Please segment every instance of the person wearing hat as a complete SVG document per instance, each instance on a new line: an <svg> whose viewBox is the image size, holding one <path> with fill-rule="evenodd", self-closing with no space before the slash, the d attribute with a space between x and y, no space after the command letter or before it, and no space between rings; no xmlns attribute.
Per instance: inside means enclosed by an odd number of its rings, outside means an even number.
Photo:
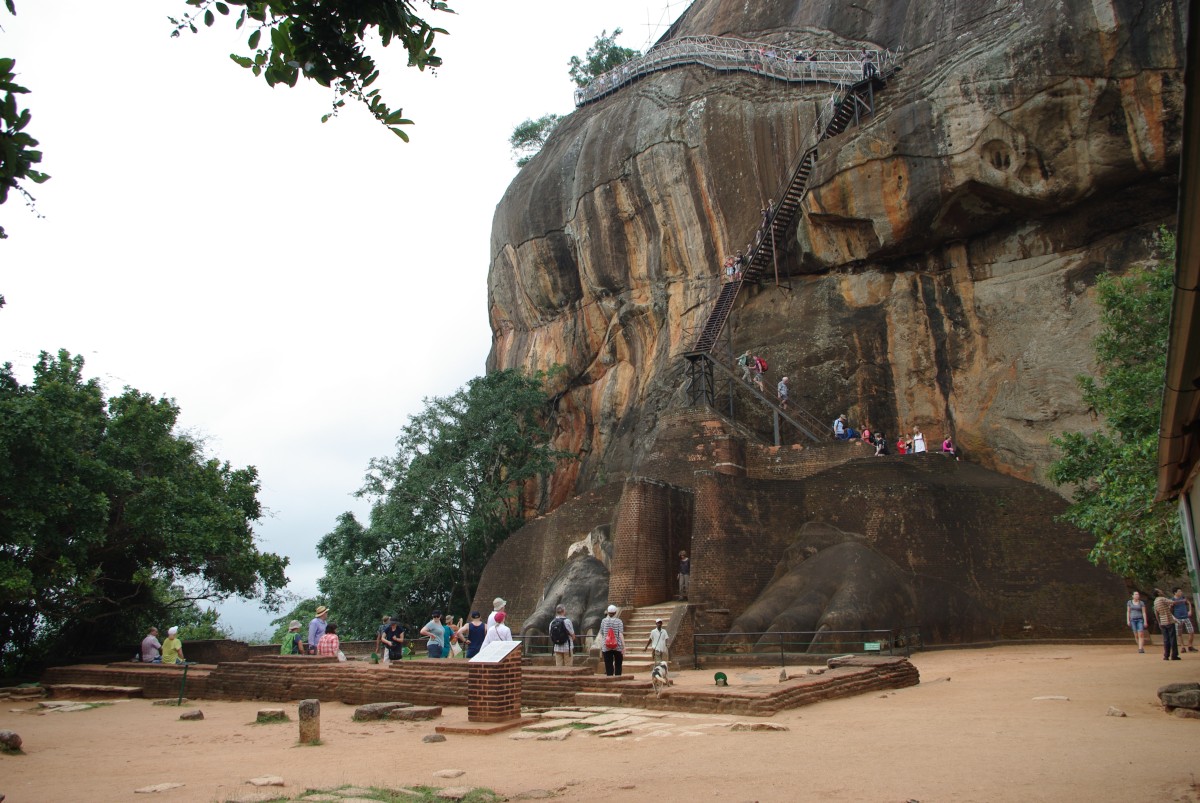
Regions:
<svg viewBox="0 0 1200 803"><path fill-rule="evenodd" d="M496 613L503 611L507 604L507 602L502 598L498 597L493 600L493 611L489 616L487 623L487 627L489 630L493 628L496 623Z"/></svg>
<svg viewBox="0 0 1200 803"><path fill-rule="evenodd" d="M605 616L601 621L597 635L605 665L605 675L610 676L620 676L622 672L623 655L625 647L623 635L623 622L617 615L618 608L611 604L607 607Z"/></svg>
<svg viewBox="0 0 1200 803"><path fill-rule="evenodd" d="M487 631L486 625L482 619L479 611L471 611L470 621L461 627L458 632L459 639L467 644L466 656L468 660L476 655L482 647Z"/></svg>
<svg viewBox="0 0 1200 803"><path fill-rule="evenodd" d="M314 618L310 621L308 631L307 649L309 654L316 654L316 649L321 637L325 634L327 621L329 613L328 607L324 605L319 605L316 609Z"/></svg>
<svg viewBox="0 0 1200 803"><path fill-rule="evenodd" d="M300 655L304 654L304 645L301 639L301 633L302 625L300 621L296 620L292 620L289 624L288 633L285 637L280 649L280 655Z"/></svg>
<svg viewBox="0 0 1200 803"><path fill-rule="evenodd" d="M677 574L679 593L677 599L687 600L688 596L690 581L690 560L687 551L681 551L679 554L679 566Z"/></svg>
<svg viewBox="0 0 1200 803"><path fill-rule="evenodd" d="M668 631L663 628L663 619L657 619L655 628L650 631L649 637L646 645L643 649L652 649L653 653L653 660L655 664L662 662L669 662L669 653L668 649L669 637Z"/></svg>
<svg viewBox="0 0 1200 803"><path fill-rule="evenodd" d="M162 642L162 650L161 663L166 664L174 664L181 663L185 661L182 642L178 637L178 626L173 626L168 629L167 639Z"/></svg>
<svg viewBox="0 0 1200 803"><path fill-rule="evenodd" d="M487 631L481 647L485 647L492 642L501 641L513 641L511 630L505 623L506 615L504 611L497 611L495 614L495 625Z"/></svg>

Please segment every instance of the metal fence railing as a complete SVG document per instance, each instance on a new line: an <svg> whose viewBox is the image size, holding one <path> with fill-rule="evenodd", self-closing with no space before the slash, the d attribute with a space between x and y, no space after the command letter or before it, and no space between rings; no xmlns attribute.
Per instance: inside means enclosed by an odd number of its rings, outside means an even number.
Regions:
<svg viewBox="0 0 1200 803"><path fill-rule="evenodd" d="M922 649L920 631L915 625L888 629L737 633L698 633L693 636L693 654L694 668L701 669L707 659L711 663L733 664L740 662L786 666L790 663L810 663L814 659L846 654L891 655L911 656L912 651Z"/></svg>
<svg viewBox="0 0 1200 803"><path fill-rule="evenodd" d="M721 71L744 71L788 82L829 83L840 87L852 84L864 77L863 57L865 52L874 69L881 73L894 67L899 54L883 49L841 49L786 47L774 44L753 42L732 37L696 36L670 40L599 76L575 92L575 106L581 106L612 93L648 74L678 66L697 64Z"/></svg>

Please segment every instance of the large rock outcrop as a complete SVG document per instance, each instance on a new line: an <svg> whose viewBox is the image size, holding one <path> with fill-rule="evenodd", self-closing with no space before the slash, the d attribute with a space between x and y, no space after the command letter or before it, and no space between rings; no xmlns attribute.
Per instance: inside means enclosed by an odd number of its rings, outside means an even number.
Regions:
<svg viewBox="0 0 1200 803"><path fill-rule="evenodd" d="M1181 3L1095 0L866 0L853 4L696 1L667 36L723 34L764 41L904 48L903 69L877 97L876 114L823 147L809 197L780 268L791 280L747 294L730 322L734 349L754 348L792 380L792 402L826 420L842 412L888 431L920 425L930 439L951 431L973 460L1017 477L1044 483L1049 435L1095 425L1081 402L1073 376L1093 369L1094 279L1151 256L1153 231L1173 215L1181 103ZM567 117L538 156L518 174L498 208L494 222L489 300L494 340L488 368L564 366L557 444L584 456L551 483L552 503L635 470L649 436L680 386L679 353L687 349L718 288L720 259L744 245L757 226L759 205L776 191L804 145L817 98L828 97L829 87L802 88L690 66L651 76Z"/></svg>

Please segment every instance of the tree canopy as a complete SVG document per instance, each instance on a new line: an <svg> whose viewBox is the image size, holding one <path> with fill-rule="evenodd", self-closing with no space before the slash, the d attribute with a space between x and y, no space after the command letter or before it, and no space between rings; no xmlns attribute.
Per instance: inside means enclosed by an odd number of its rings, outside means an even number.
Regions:
<svg viewBox="0 0 1200 803"><path fill-rule="evenodd" d="M1062 455L1050 467L1050 477L1056 484L1074 486L1073 501L1063 518L1097 537L1090 556L1093 562L1103 562L1117 572L1145 584L1152 584L1159 576L1180 574L1184 567L1184 552L1175 508L1168 502L1155 503L1159 426L1173 285L1174 234L1162 229L1159 242L1160 261L1145 268L1136 268L1123 277L1103 277L1098 284L1098 297L1101 308L1101 330L1094 342L1098 364L1098 376L1078 376L1085 403L1104 421L1101 430L1087 433L1071 432L1052 440Z"/></svg>
<svg viewBox="0 0 1200 803"><path fill-rule="evenodd" d="M544 145L547 139L560 120L560 116L555 114L546 114L536 120L527 119L516 126L510 138L510 144L518 167L524 167Z"/></svg>
<svg viewBox="0 0 1200 803"><path fill-rule="evenodd" d="M587 51L585 57L573 56L568 61L570 79L580 88L586 87L592 80L630 60L641 55L641 51L617 46L615 39L623 33L622 28L615 28L612 34L608 35L606 30L601 33Z"/></svg>
<svg viewBox="0 0 1200 803"><path fill-rule="evenodd" d="M397 439L396 455L371 461L364 486L358 493L372 501L369 524L365 527L349 512L340 517L336 528L322 539L317 549L327 566L319 587L341 623L357 636L372 637L381 614L394 614L410 625L421 625L432 609L456 605L462 615L473 598L482 571L498 545L524 522L526 509L539 507L528 495L566 454L552 448L544 424L550 409L541 373L532 377L508 369L474 379L452 396L426 399L424 411L410 417Z"/></svg>
<svg viewBox="0 0 1200 803"><path fill-rule="evenodd" d="M0 206L7 201L10 191L16 191L32 204L34 200L28 185L44 183L49 177L34 167L42 161L42 152L36 149L39 143L25 130L31 119L31 112L19 106L17 96L29 92L26 88L16 83L15 60L10 58L0 58ZM0 240L8 236L0 224ZM12 11L12 0L6 0L8 7Z"/></svg>
<svg viewBox="0 0 1200 803"><path fill-rule="evenodd" d="M296 2L292 0L184 0L193 10L181 18L170 17L176 37L184 30L198 32L197 23L212 27L219 17L229 17L235 8L234 27L249 30L246 45L250 55L231 53L232 60L272 86L283 84L294 88L300 76L336 91L332 111L322 119L328 120L344 106L347 98L363 103L374 117L407 142L408 138L401 126L412 125L400 109L393 111L377 89L369 89L381 73L367 49L367 41L378 41L384 48L397 40L408 53L408 67L435 69L443 63L434 46L436 35L448 33L416 13L417 0L335 0L324 2ZM446 2L439 0L419 0L435 12L453 13Z"/></svg>
<svg viewBox="0 0 1200 803"><path fill-rule="evenodd" d="M0 648L0 657L9 671L46 654L81 655L137 640L144 625L185 613L191 603L236 597L259 598L272 607L286 583L287 558L258 550L252 524L262 516L255 467L237 468L206 455L200 442L176 430L180 410L172 399L159 399L130 388L107 400L97 379L83 379L83 359L61 350L57 356L40 355L31 386L18 383L8 362L0 370L0 631L11 635Z"/></svg>
<svg viewBox="0 0 1200 803"><path fill-rule="evenodd" d="M186 30L197 33L200 25L211 27L220 19L231 18L236 29L248 31L245 54L231 53L231 59L273 87L282 84L293 88L301 77L334 90L331 112L321 117L324 122L337 115L349 99L363 104L376 119L404 141L410 140L403 127L414 123L382 97L380 90L371 88L381 73L368 48L368 42L386 47L397 41L408 54L408 67L434 70L443 63L435 48L436 35L448 33L417 12L418 5L428 6L431 12L454 13L444 0L327 0L323 2L296 2L292 0L183 0L190 10L181 17L169 17L174 37ZM15 60L0 56L0 206L6 202L10 190L16 190L32 206L34 200L28 185L44 183L49 177L34 167L43 159L37 142L26 129L31 119L30 110L21 108L17 96L30 91L15 82ZM16 15L15 0L3 0L8 13ZM0 240L7 236L0 225Z"/></svg>
<svg viewBox="0 0 1200 803"><path fill-rule="evenodd" d="M615 40L623 31L616 27L610 37L605 30L597 37L584 58L572 56L568 63L568 75L577 86L585 87L595 78L629 60L641 55L640 51L617 46ZM510 144L518 167L524 167L538 153L562 118L554 114L548 114L536 119L528 118L515 127L510 138Z"/></svg>

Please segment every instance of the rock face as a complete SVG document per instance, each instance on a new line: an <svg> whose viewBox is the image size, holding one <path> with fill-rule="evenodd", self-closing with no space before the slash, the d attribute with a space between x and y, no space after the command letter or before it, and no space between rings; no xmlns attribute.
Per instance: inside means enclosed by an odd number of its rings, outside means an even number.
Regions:
<svg viewBox="0 0 1200 803"><path fill-rule="evenodd" d="M722 34L763 41L849 47L865 44L903 50L902 71L876 96L876 113L822 148L803 212L779 266L784 282L744 294L728 325L735 353L750 347L771 362L770 381L789 375L792 403L826 421L840 412L892 434L919 424L931 441L948 432L973 461L1019 478L1043 483L1054 433L1095 426L1081 402L1073 376L1093 370L1097 312L1092 287L1097 276L1152 257L1154 229L1173 217L1181 112L1179 3L1098 0L862 0L854 4L696 1L667 36ZM711 308L723 257L744 246L757 227L759 205L774 195L804 147L817 101L828 97L829 86L803 88L693 66L653 75L565 118L540 154L518 174L498 207L493 226L489 301L494 340L488 368L567 366L560 381L557 445L583 455L551 481L551 504L636 471L662 413L680 400L681 360Z"/></svg>

